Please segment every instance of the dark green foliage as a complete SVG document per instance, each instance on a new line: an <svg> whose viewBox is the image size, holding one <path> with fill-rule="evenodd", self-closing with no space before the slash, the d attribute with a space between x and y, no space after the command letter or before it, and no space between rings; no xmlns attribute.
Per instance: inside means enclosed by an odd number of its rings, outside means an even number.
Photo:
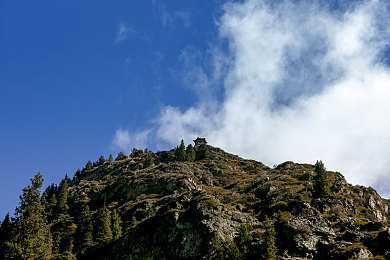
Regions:
<svg viewBox="0 0 390 260"><path fill-rule="evenodd" d="M85 166L85 168L84 169L88 171L92 169L92 162L89 160Z"/></svg>
<svg viewBox="0 0 390 260"><path fill-rule="evenodd" d="M149 149L145 149L146 156L143 162L143 167L146 168L152 166L154 163L153 152L148 150Z"/></svg>
<svg viewBox="0 0 390 260"><path fill-rule="evenodd" d="M108 158L108 161L111 162L113 161L113 157L111 153Z"/></svg>
<svg viewBox="0 0 390 260"><path fill-rule="evenodd" d="M84 254L87 250L93 246L93 227L92 216L88 205L83 205L80 211L76 216L76 220L77 228L75 236L75 251L80 255Z"/></svg>
<svg viewBox="0 0 390 260"><path fill-rule="evenodd" d="M175 149L175 157L177 161L185 161L186 159L186 154L184 141L182 138L180 145L180 146Z"/></svg>
<svg viewBox="0 0 390 260"><path fill-rule="evenodd" d="M186 160L190 162L191 162L195 161L196 157L196 153L194 147L190 144L189 144L186 149Z"/></svg>
<svg viewBox="0 0 390 260"><path fill-rule="evenodd" d="M74 177L76 180L80 180L82 176L82 174L80 170L81 169L78 169L75 174Z"/></svg>
<svg viewBox="0 0 390 260"><path fill-rule="evenodd" d="M6 241L9 241L11 237L11 224L9 216L9 213L7 213L0 227L0 259L5 259L6 249Z"/></svg>
<svg viewBox="0 0 390 260"><path fill-rule="evenodd" d="M143 151L141 150L139 150L135 148L133 148L131 153L130 156L131 158L135 158L140 157L143 155Z"/></svg>
<svg viewBox="0 0 390 260"><path fill-rule="evenodd" d="M212 243L214 250L215 255L217 260L239 260L243 259L242 255L239 249L236 244L232 241L228 242L227 246L223 247L221 242L219 238L218 239L217 237L213 239Z"/></svg>
<svg viewBox="0 0 390 260"><path fill-rule="evenodd" d="M124 160L128 158L123 152L119 152L115 160L116 161Z"/></svg>
<svg viewBox="0 0 390 260"><path fill-rule="evenodd" d="M74 235L76 230L76 226L73 222L73 218L67 213L62 213L64 214L60 214L58 218L52 227L53 245L53 253L58 254L62 254L71 253L73 248Z"/></svg>
<svg viewBox="0 0 390 260"><path fill-rule="evenodd" d="M315 197L320 198L324 198L328 196L329 196L329 185L326 174L325 167L322 161L321 160L316 162L315 167L315 171L316 175L314 177L314 193Z"/></svg>
<svg viewBox="0 0 390 260"><path fill-rule="evenodd" d="M63 214L67 212L69 208L68 205L67 201L68 199L68 181L65 179L62 185L60 186L62 186L58 196L57 203L57 214Z"/></svg>
<svg viewBox="0 0 390 260"><path fill-rule="evenodd" d="M112 235L114 240L119 239L122 235L122 221L120 216L117 210L115 209L112 213L112 219L111 224L112 222Z"/></svg>
<svg viewBox="0 0 390 260"><path fill-rule="evenodd" d="M112 231L111 228L111 222L110 211L107 209L100 209L96 214L96 218L94 228L95 232L95 236L96 242L100 245L104 245L111 241L113 237Z"/></svg>
<svg viewBox="0 0 390 260"><path fill-rule="evenodd" d="M52 243L50 231L47 225L46 216L44 211L44 207L41 202L40 189L42 187L43 181L42 175L39 172L31 181L31 187L30 185L23 189L23 195L20 196L20 205L16 208L15 217L14 228L12 229L10 242L7 245L10 251L8 257L22 259L49 259L52 249Z"/></svg>
<svg viewBox="0 0 390 260"><path fill-rule="evenodd" d="M101 165L102 164L106 161L103 155L101 155L98 160L98 164Z"/></svg>
<svg viewBox="0 0 390 260"><path fill-rule="evenodd" d="M241 254L243 255L245 259L249 258L248 256L250 252L251 247L253 246L251 244L253 240L252 234L251 236L250 231L250 227L247 225L241 225L237 236L234 241L239 249Z"/></svg>
<svg viewBox="0 0 390 260"><path fill-rule="evenodd" d="M266 217L264 224L265 231L263 235L263 250L262 259L269 260L276 260L277 258L276 253L277 255L277 250L275 242L276 238L275 236L276 234L273 223L273 221L267 218Z"/></svg>
<svg viewBox="0 0 390 260"><path fill-rule="evenodd" d="M205 145L204 145L197 147L196 152L196 160L201 160L210 158L210 154L211 154L209 146Z"/></svg>

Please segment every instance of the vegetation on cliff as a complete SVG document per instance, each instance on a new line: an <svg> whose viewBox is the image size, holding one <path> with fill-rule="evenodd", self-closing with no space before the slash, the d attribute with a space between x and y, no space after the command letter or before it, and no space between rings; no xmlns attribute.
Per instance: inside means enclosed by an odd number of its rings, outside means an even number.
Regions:
<svg viewBox="0 0 390 260"><path fill-rule="evenodd" d="M355 259L358 255L361 259L390 257L389 205L389 201L380 197L373 189L348 184L340 173L327 171L320 160L314 165L286 162L271 168L257 161L244 159L207 145L187 146L182 141L178 147L169 151L132 150L129 156L121 152L115 159L110 155L107 161L102 155L94 162L89 161L82 170L78 170L71 180L67 175L59 185L50 184L41 195L43 177L39 173L31 180L31 184L23 190L20 203L13 218L6 216L0 228L0 258L31 259L278 259L308 259Z"/></svg>

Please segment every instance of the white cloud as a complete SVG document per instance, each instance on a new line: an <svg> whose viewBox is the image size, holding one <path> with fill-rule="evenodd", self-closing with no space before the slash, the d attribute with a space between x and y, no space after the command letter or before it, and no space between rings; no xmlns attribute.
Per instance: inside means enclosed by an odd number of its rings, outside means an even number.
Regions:
<svg viewBox="0 0 390 260"><path fill-rule="evenodd" d="M116 35L115 42L117 44L121 42L134 33L134 29L132 27L128 26L123 23L120 23L118 27L118 30Z"/></svg>
<svg viewBox="0 0 390 260"><path fill-rule="evenodd" d="M187 141L198 136L205 136L211 144L242 156L259 160L271 165L288 160L312 163L319 159L323 160L328 169L341 172L353 184L372 185L380 189L382 195L390 196L390 189L379 180L388 180L390 157L390 72L387 65L381 63L381 56L389 42L390 34L388 30L389 18L387 1L376 0L356 2L343 10L334 10L315 1L286 1L275 3L259 0L248 0L240 3L229 3L224 6L224 13L219 22L220 40L229 42L229 51L224 52L214 47L215 60L214 77L223 76L224 99L220 101L208 98L200 101L198 105L183 111L173 107L166 107L159 117L154 136L173 145L182 137ZM220 75L221 67L227 68L227 72ZM200 69L200 78L204 78L206 74ZM211 89L214 84L204 84Z"/></svg>
<svg viewBox="0 0 390 260"><path fill-rule="evenodd" d="M113 149L117 150L118 149L124 152L128 152L134 147L143 149L147 147L148 134L149 135L150 134L150 130L146 130L141 132L135 133L131 133L127 130L122 129L118 129L115 134L113 142Z"/></svg>

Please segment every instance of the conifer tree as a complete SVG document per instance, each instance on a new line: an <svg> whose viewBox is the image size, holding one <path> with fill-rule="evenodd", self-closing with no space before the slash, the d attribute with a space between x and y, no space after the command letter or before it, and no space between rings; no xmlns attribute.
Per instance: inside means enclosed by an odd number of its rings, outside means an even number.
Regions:
<svg viewBox="0 0 390 260"><path fill-rule="evenodd" d="M108 161L111 162L113 161L113 157L111 153L108 158Z"/></svg>
<svg viewBox="0 0 390 260"><path fill-rule="evenodd" d="M196 160L208 159L210 156L210 150L209 146L205 145L201 145L203 146L198 147L196 151Z"/></svg>
<svg viewBox="0 0 390 260"><path fill-rule="evenodd" d="M234 240L241 253L244 257L249 253L251 245L251 243L253 240L253 238L250 232L248 225L241 225L239 229L237 237Z"/></svg>
<svg viewBox="0 0 390 260"><path fill-rule="evenodd" d="M9 258L26 259L49 259L52 249L52 243L50 231L47 225L46 217L42 203L40 193L40 188L42 187L43 181L42 175L39 172L31 181L31 187L30 185L23 189L23 193L20 197L20 205L16 208L15 215L15 225L11 233L11 239L8 245L10 249Z"/></svg>
<svg viewBox="0 0 390 260"><path fill-rule="evenodd" d="M11 224L9 216L9 213L7 213L0 227L0 259L5 259L6 255L6 250L7 252L6 246L6 242L10 240L11 232Z"/></svg>
<svg viewBox="0 0 390 260"><path fill-rule="evenodd" d="M122 235L122 226L121 228L122 221L120 216L117 210L115 209L112 213L112 222L111 220L112 226L112 235L114 240L119 239Z"/></svg>
<svg viewBox="0 0 390 260"><path fill-rule="evenodd" d="M326 170L324 165L322 161L321 160L316 162L315 167L315 171L316 175L314 177L314 192L315 197L320 198L324 198L328 196L329 196L329 185L326 174Z"/></svg>
<svg viewBox="0 0 390 260"><path fill-rule="evenodd" d="M91 170L92 168L92 162L89 160L86 165L84 169L87 170Z"/></svg>
<svg viewBox="0 0 390 260"><path fill-rule="evenodd" d="M128 158L123 152L119 152L115 160L116 161L118 161L123 160Z"/></svg>
<svg viewBox="0 0 390 260"><path fill-rule="evenodd" d="M102 209L97 212L97 214L95 224L95 238L97 243L101 245L107 244L107 243L111 241L112 237L113 237L111 227L111 222L110 211L107 209Z"/></svg>
<svg viewBox="0 0 390 260"><path fill-rule="evenodd" d="M180 146L175 149L175 155L174 153L176 160L181 161L185 161L186 159L186 154L184 141L182 138L180 145Z"/></svg>
<svg viewBox="0 0 390 260"><path fill-rule="evenodd" d="M94 245L93 240L93 227L92 216L88 205L84 205L86 206L82 206L81 210L76 216L76 220L77 228L75 238L76 239L75 244L75 250L78 254L82 255L83 254L90 248Z"/></svg>
<svg viewBox="0 0 390 260"><path fill-rule="evenodd" d="M56 209L55 223L52 226L51 230L53 238L53 253L60 254L65 254L70 255L73 248L73 236L75 232L76 228L73 222L73 218L68 213L69 208L68 203L68 180L67 175L60 185L60 191L58 197Z"/></svg>
<svg viewBox="0 0 390 260"><path fill-rule="evenodd" d="M57 203L57 210L58 214L63 214L67 212L69 208L68 205L67 201L68 197L68 189L69 185L68 184L68 180L65 179L60 187L61 189L58 196Z"/></svg>
<svg viewBox="0 0 390 260"><path fill-rule="evenodd" d="M106 161L103 155L101 155L98 160L98 164L101 165L102 164Z"/></svg>
<svg viewBox="0 0 390 260"><path fill-rule="evenodd" d="M146 149L145 148L146 156L143 162L143 167L146 168L152 166L154 163L153 153L150 151Z"/></svg>
<svg viewBox="0 0 390 260"><path fill-rule="evenodd" d="M263 252L262 259L269 260L276 260L277 258L276 253L277 255L277 250L275 242L275 235L276 235L273 223L269 218L264 219L266 220L264 225L265 231L263 235Z"/></svg>
<svg viewBox="0 0 390 260"><path fill-rule="evenodd" d="M196 153L194 147L190 144L189 144L186 149L186 160L190 162L191 162L195 161L196 155Z"/></svg>

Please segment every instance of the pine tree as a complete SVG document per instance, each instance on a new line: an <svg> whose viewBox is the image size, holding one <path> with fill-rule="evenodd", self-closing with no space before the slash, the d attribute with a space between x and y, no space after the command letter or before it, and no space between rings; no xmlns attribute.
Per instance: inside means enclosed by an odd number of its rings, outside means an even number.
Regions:
<svg viewBox="0 0 390 260"><path fill-rule="evenodd" d="M209 146L205 145L201 145L203 146L199 146L196 151L196 160L201 160L210 158L210 150Z"/></svg>
<svg viewBox="0 0 390 260"><path fill-rule="evenodd" d="M111 153L108 158L108 161L111 162L113 161L113 157Z"/></svg>
<svg viewBox="0 0 390 260"><path fill-rule="evenodd" d="M102 164L106 161L103 155L101 155L98 160L98 164L101 165Z"/></svg>
<svg viewBox="0 0 390 260"><path fill-rule="evenodd" d="M60 192L58 196L57 203L57 214L63 214L67 212L69 208L68 205L67 201L68 199L68 187L69 187L67 178L65 179L60 187L61 188Z"/></svg>
<svg viewBox="0 0 390 260"><path fill-rule="evenodd" d="M123 160L128 158L123 152L119 152L115 160L116 161L118 161Z"/></svg>
<svg viewBox="0 0 390 260"><path fill-rule="evenodd" d="M314 177L314 192L315 197L320 198L324 198L328 196L329 196L329 185L326 174L326 170L324 165L322 161L321 160L316 162L315 167L315 171L316 175Z"/></svg>
<svg viewBox="0 0 390 260"><path fill-rule="evenodd" d="M55 221L51 228L53 239L53 253L60 254L65 254L70 255L73 248L73 236L75 232L76 228L75 224L73 223L73 219L68 212L69 208L68 203L68 179L66 177L61 183L55 213L56 211Z"/></svg>
<svg viewBox="0 0 390 260"><path fill-rule="evenodd" d="M111 241L112 237L113 237L111 227L111 222L110 211L107 209L102 209L97 212L97 215L95 223L95 231L96 229L95 236L96 242L101 245L107 244L107 243Z"/></svg>
<svg viewBox="0 0 390 260"><path fill-rule="evenodd" d="M8 245L10 249L9 258L34 259L49 259L52 249L52 243L50 231L47 225L46 217L42 203L40 193L40 188L42 187L43 181L42 175L39 172L31 181L31 187L30 185L23 189L23 195L20 196L20 205L16 208L15 215L15 225L11 234L11 239Z"/></svg>
<svg viewBox="0 0 390 260"><path fill-rule="evenodd" d="M185 161L186 159L186 154L184 141L182 138L180 145L180 146L175 149L175 155L174 153L176 160L181 161Z"/></svg>
<svg viewBox="0 0 390 260"><path fill-rule="evenodd" d="M11 224L9 216L9 213L7 213L0 227L0 259L5 259L7 249L6 248L6 242L10 240L11 232Z"/></svg>
<svg viewBox="0 0 390 260"><path fill-rule="evenodd" d="M189 144L186 149L186 160L190 162L191 162L195 161L196 155L196 153L194 147L190 144Z"/></svg>
<svg viewBox="0 0 390 260"><path fill-rule="evenodd" d="M76 220L77 228L75 238L76 239L75 244L76 248L75 249L76 252L81 255L85 253L89 248L93 246L93 227L92 216L88 205L86 205L81 208L80 212L76 215Z"/></svg>
<svg viewBox="0 0 390 260"><path fill-rule="evenodd" d="M265 231L263 235L263 247L264 245L262 259L269 260L275 260L277 259L276 252L277 254L277 249L275 243L275 235L276 235L273 223L270 219L266 218L265 221L264 225Z"/></svg>
<svg viewBox="0 0 390 260"><path fill-rule="evenodd" d="M239 229L238 234L234 241L238 247L241 253L244 257L249 253L252 241L253 241L253 238L250 232L248 225L241 225Z"/></svg>
<svg viewBox="0 0 390 260"><path fill-rule="evenodd" d="M122 221L120 216L117 210L115 209L112 213L112 222L111 220L112 226L112 235L114 240L119 239L122 235L122 226L121 228Z"/></svg>
<svg viewBox="0 0 390 260"><path fill-rule="evenodd" d="M88 171L92 169L92 162L89 160L86 165L84 169Z"/></svg>
<svg viewBox="0 0 390 260"><path fill-rule="evenodd" d="M146 149L145 148L146 156L143 162L143 167L146 168L152 166L154 163L153 153L150 151Z"/></svg>

